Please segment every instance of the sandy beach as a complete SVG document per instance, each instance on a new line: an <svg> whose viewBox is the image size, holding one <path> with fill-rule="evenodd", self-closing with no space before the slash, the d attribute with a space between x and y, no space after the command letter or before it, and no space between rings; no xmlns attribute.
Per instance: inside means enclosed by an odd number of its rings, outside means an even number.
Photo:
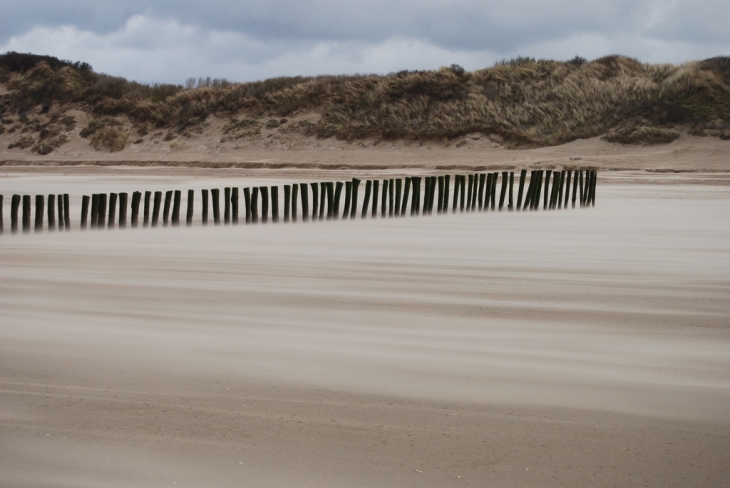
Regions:
<svg viewBox="0 0 730 488"><path fill-rule="evenodd" d="M0 485L11 487L204 486L439 487L730 486L730 178L727 142L685 139L658 149L618 149L612 157L594 142L538 150L505 152L520 161L452 149L407 172L402 165L419 159L414 150L344 151L345 163L375 162L387 168L231 167L124 165L4 163L0 168L0 192L6 196L5 234L0 237ZM99 192L249 186L413 173L444 174L444 166L566 164L569 155L584 157L579 163L602 168L595 208L556 211L464 213L425 217L268 225L201 226L197 218L193 227L9 234L8 200L11 193L69 193L76 226L81 195ZM287 152L251 157L255 160L337 161L338 152ZM702 145L701 158L691 165L692 149L680 150L679 143Z"/></svg>

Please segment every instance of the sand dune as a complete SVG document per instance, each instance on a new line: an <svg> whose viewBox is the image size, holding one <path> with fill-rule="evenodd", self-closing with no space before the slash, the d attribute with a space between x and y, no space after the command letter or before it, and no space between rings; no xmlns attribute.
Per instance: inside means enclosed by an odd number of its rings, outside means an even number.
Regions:
<svg viewBox="0 0 730 488"><path fill-rule="evenodd" d="M548 212L467 214L415 218L281 225L201 227L5 235L0 238L0 476L3 486L441 486L730 486L730 406L730 191L723 175L669 175L616 172L603 177L596 209ZM254 181L245 169L215 174L206 170L63 168L48 172L4 168L0 192L49 192L61 187L72 193L75 216L79 195L90 192L221 186L220 176L237 175L249 184L275 182L273 171ZM316 179L321 175L290 170L285 176Z"/></svg>

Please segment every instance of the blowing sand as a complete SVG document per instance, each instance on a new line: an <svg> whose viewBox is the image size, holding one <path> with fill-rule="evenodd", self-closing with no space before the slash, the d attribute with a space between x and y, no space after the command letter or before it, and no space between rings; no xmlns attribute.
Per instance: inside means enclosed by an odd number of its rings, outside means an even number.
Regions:
<svg viewBox="0 0 730 488"><path fill-rule="evenodd" d="M9 487L192 486L450 487L569 486L730 487L730 176L714 174L664 175L618 172L601 175L596 208L549 212L466 214L415 218L274 225L174 228L9 235L0 236L0 485ZM223 186L217 177L238 174L250 186L252 174L170 169L31 168L6 170L0 179L0 192L48 193L59 187L75 196L73 216L81 193ZM304 177L292 169L287 177Z"/></svg>

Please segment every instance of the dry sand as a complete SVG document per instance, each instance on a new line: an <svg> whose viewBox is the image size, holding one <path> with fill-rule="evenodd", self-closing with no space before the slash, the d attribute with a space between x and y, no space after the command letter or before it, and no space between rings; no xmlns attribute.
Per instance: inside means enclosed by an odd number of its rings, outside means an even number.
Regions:
<svg viewBox="0 0 730 488"><path fill-rule="evenodd" d="M519 486L730 486L730 181L730 172L674 174L602 172L596 208L549 212L466 214L401 219L329 222L289 225L221 226L9 235L0 236L0 485L9 487L194 486L450 487ZM240 187L281 177L302 179L341 178L349 171L286 169L278 172L241 169L5 166L0 174L0 194L70 192L75 216L81 193L225 186L220 177L238 177ZM654 155L653 162L690 170L700 168ZM730 168L712 160L718 171Z"/></svg>

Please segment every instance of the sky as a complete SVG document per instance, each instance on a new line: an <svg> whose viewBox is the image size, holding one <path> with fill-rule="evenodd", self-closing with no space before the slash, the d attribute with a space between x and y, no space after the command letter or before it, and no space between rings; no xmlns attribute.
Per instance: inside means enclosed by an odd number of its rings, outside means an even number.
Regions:
<svg viewBox="0 0 730 488"><path fill-rule="evenodd" d="M370 73L384 74L405 69L436 69L456 63L471 71L490 66L500 60L520 56L566 60L578 55L591 60L607 54L623 54L651 63L679 63L721 55L730 55L730 0L373 0L356 2L348 0L145 0L0 0L0 52L13 51L52 55L64 59L89 62L94 70L143 82L183 83L187 78L208 76L238 81L250 81L279 76Z"/></svg>

